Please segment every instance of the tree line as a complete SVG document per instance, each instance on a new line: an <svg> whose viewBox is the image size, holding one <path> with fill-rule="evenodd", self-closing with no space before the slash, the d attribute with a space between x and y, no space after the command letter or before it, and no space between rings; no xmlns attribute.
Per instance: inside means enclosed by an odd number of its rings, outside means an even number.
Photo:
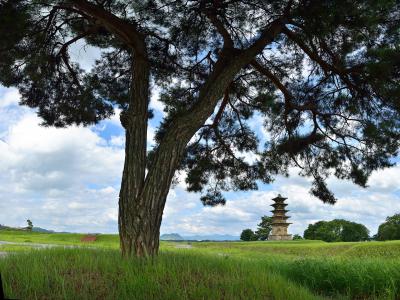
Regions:
<svg viewBox="0 0 400 300"><path fill-rule="evenodd" d="M304 239L311 240L320 240L328 242L351 242L371 240L377 240L381 241L390 240L400 240L400 213L391 216L387 216L386 221L379 226L378 231L374 236L370 237L368 228L362 224L341 219L335 219L331 221L319 221L313 224L309 224L303 235ZM241 234L240 239L246 241L267 240L270 232L272 229L272 218L267 216L263 216L256 231L254 232L250 229L244 229ZM297 234L293 236L294 240L303 238Z"/></svg>

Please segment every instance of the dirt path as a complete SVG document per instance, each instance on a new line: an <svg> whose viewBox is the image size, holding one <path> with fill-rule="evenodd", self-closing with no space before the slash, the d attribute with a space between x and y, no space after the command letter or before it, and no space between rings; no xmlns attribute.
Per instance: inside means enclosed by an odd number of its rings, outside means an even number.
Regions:
<svg viewBox="0 0 400 300"><path fill-rule="evenodd" d="M174 246L176 247L174 248L188 249L193 248L193 246L188 244L178 244Z"/></svg>
<svg viewBox="0 0 400 300"><path fill-rule="evenodd" d="M29 246L35 248L50 248L63 246L66 247L73 247L75 246L67 245L49 244L34 243L22 242L16 242L0 241L0 246L3 245L14 245ZM1 250L1 246L0 248Z"/></svg>

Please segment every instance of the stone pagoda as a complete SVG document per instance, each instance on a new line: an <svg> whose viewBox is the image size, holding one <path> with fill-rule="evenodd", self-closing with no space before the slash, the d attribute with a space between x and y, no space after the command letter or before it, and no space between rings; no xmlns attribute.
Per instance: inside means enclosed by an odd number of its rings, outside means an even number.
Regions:
<svg viewBox="0 0 400 300"><path fill-rule="evenodd" d="M285 214L289 211L284 208L288 205L284 201L288 198L283 198L279 193L276 198L272 199L275 203L271 205L275 208L271 212L273 213L272 222L272 230L269 236L268 240L292 240L292 235L287 233L288 226L292 223L288 223L286 219L291 218Z"/></svg>

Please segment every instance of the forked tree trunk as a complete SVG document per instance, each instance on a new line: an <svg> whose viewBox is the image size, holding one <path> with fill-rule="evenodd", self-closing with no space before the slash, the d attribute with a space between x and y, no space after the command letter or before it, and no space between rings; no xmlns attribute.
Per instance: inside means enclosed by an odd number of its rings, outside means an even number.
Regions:
<svg viewBox="0 0 400 300"><path fill-rule="evenodd" d="M159 246L159 235L163 212L166 200L175 171L184 153L185 148L196 129L186 130L190 127L182 123L180 126L176 126L171 130L169 135L164 138L164 142L158 147L154 160L149 168L145 181L141 182L139 189L136 185L140 182L135 176L139 161L132 145L136 145L137 141L131 133L134 128L127 128L126 133L126 141L125 162L119 201L119 222L120 244L123 256L127 257L132 256L136 256L140 257L157 255ZM179 139L175 138L180 135Z"/></svg>
<svg viewBox="0 0 400 300"><path fill-rule="evenodd" d="M119 200L119 226L120 246L123 257L137 256L138 257L147 257L157 255L159 247L159 235L163 211L169 187L161 190L159 185L152 187L152 193L148 193L144 194L142 187L140 188L138 193L135 185L134 174L133 170L137 168L135 158L135 154L130 144L135 142L127 130L126 139L126 145L125 162Z"/></svg>
<svg viewBox="0 0 400 300"><path fill-rule="evenodd" d="M159 246L159 230L160 226L157 221L162 218L162 211L151 211L145 206L139 204L144 202L136 198L131 201L131 207L127 207L120 204L119 213L119 224L120 246L123 257L137 256L138 257L147 257L157 255Z"/></svg>
<svg viewBox="0 0 400 300"><path fill-rule="evenodd" d="M120 194L119 201L119 223L120 245L123 256L128 257L132 256L143 257L158 255L160 229L164 207L174 173L188 141L187 139L178 142L174 141L167 144L165 149L161 149L160 152L152 166L149 170L145 180L139 189L136 188L134 174L138 163L131 143L137 142L127 129L126 136L126 141L125 162Z"/></svg>
<svg viewBox="0 0 400 300"><path fill-rule="evenodd" d="M123 256L127 257L132 256L143 257L156 255L158 251L159 241L159 226L157 226L157 221L162 215L162 211L152 211L149 205L149 200L136 193L136 188L134 184L135 180L133 180L135 165L139 162L135 161L135 156L130 146L130 142L134 142L127 132L126 152L125 163L119 200L119 224L120 246Z"/></svg>

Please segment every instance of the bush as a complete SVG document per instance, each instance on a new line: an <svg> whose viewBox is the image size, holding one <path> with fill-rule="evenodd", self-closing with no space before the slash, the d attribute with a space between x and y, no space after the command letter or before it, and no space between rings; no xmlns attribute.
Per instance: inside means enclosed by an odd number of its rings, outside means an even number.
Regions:
<svg viewBox="0 0 400 300"><path fill-rule="evenodd" d="M241 234L240 239L243 241L254 241L258 239L257 235L250 229L244 229Z"/></svg>
<svg viewBox="0 0 400 300"><path fill-rule="evenodd" d="M293 235L293 240L303 240L303 237L298 234L294 234L296 235Z"/></svg>

